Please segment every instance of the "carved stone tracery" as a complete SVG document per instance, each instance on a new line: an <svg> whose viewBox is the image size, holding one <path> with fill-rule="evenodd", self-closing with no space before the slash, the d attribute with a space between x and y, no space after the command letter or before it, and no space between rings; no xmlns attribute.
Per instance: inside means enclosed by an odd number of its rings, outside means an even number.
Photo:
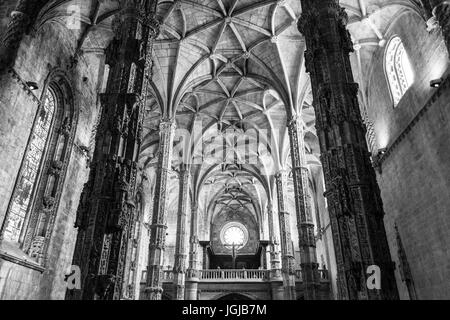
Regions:
<svg viewBox="0 0 450 320"><path fill-rule="evenodd" d="M136 3L127 1L124 8L115 18L115 38L111 43L107 51L106 61L111 67L110 77L106 93L101 96L102 112L96 136L96 147L91 165L91 172L82 194L75 226L79 228L73 263L81 268L82 276L82 287L80 291L67 291L67 299L122 299L123 291L128 289L128 283L124 283L128 278L126 269L131 240L130 235L135 221L137 182L139 173L137 159L141 145L144 99L148 84L147 60L151 59L152 50L147 51L147 43L152 41L150 29L140 26L137 12L147 9ZM146 50L142 56L137 49L142 42ZM153 5L148 14L155 14ZM156 2L150 2L156 7Z"/></svg>
<svg viewBox="0 0 450 320"><path fill-rule="evenodd" d="M303 13L298 23L299 30L305 37L307 45L305 56L306 67L311 76L318 133L322 155L321 159L324 170L329 210L337 263L339 299L399 299L383 221L383 211L380 194L376 181L374 170L371 165L367 145L365 141L366 129L363 123L357 98L358 86L354 83L350 62L349 53L354 50L349 33L346 28L347 16L336 0L324 0L318 1L302 0ZM378 265L383 273L381 291L368 290L366 286L367 267L371 265Z"/></svg>

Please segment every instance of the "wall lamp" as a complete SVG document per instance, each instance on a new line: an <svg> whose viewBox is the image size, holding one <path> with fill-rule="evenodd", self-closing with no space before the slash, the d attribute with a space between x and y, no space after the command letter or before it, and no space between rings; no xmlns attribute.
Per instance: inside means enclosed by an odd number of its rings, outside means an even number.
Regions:
<svg viewBox="0 0 450 320"><path fill-rule="evenodd" d="M433 80L430 82L430 86L433 88L439 88L441 85L443 81L443 79L441 78Z"/></svg>
<svg viewBox="0 0 450 320"><path fill-rule="evenodd" d="M29 81L31 82L26 82L26 84L29 88L30 90L34 91L39 89L38 84L35 82L33 82Z"/></svg>
<svg viewBox="0 0 450 320"><path fill-rule="evenodd" d="M387 149L388 148L382 148L378 150L378 156L380 157L384 155L385 153L386 155Z"/></svg>
<svg viewBox="0 0 450 320"><path fill-rule="evenodd" d="M372 157L372 164L375 169L381 174L382 174L382 159L385 154L386 154L387 150L387 148L383 148L378 150L377 154Z"/></svg>

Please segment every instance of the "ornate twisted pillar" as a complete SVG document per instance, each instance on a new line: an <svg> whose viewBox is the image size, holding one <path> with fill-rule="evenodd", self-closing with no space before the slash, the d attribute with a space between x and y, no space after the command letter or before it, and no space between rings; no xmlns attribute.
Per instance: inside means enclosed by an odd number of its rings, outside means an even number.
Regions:
<svg viewBox="0 0 450 320"><path fill-rule="evenodd" d="M447 48L450 54L450 0L429 0L433 10L433 14L442 30L443 35Z"/></svg>
<svg viewBox="0 0 450 320"><path fill-rule="evenodd" d="M280 231L282 263L282 270L286 300L296 300L295 285L295 259L292 245L290 215L286 207L287 186L288 180L288 173L286 170L282 170L275 176L276 180L279 221Z"/></svg>
<svg viewBox="0 0 450 320"><path fill-rule="evenodd" d="M89 179L84 188L81 198L75 225L79 230L72 264L80 266L82 285L81 290L67 291L66 299L81 299L85 300L100 299L108 300L121 298L131 222L135 214L135 198L137 185L138 157L141 144L144 103L142 97L147 88L147 82L150 65L149 61L151 50L147 50L147 44L154 34L153 30L142 25L138 17L148 12L129 3L122 12L114 18L115 37L107 51L107 62L111 67L112 72L108 81L107 92L101 96L102 110L96 140L96 144ZM137 49L142 46L142 51Z"/></svg>
<svg viewBox="0 0 450 320"><path fill-rule="evenodd" d="M0 49L0 76L4 75L5 71L13 67L17 56L18 50L24 36L28 31L39 13L48 0L20 0L17 4L15 10L11 13L11 17L1 42Z"/></svg>
<svg viewBox="0 0 450 320"><path fill-rule="evenodd" d="M173 119L163 120L160 124L160 140L158 166L156 178L153 212L149 250L149 254L147 278L147 285L146 290L147 300L161 300L163 288L162 290L161 274L163 266L163 259L167 226L166 227L165 221L167 214L169 201L168 196L168 184L171 167L173 148L173 143L175 132L175 123Z"/></svg>
<svg viewBox="0 0 450 320"><path fill-rule="evenodd" d="M300 260L305 290L305 300L316 300L316 288L319 282L318 267L316 251L316 246L314 232L314 226L311 209L311 199L309 191L309 174L307 165L304 141L304 124L298 117L294 117L289 121L288 125L291 147L291 152L292 166L297 218L297 225L299 237Z"/></svg>
<svg viewBox="0 0 450 320"><path fill-rule="evenodd" d="M187 210L188 209L190 174L190 166L183 164L180 171L179 178L179 199L178 208L177 227L176 248L174 270L174 278L175 296L177 300L184 300L185 292L186 261L186 251L185 247Z"/></svg>
<svg viewBox="0 0 450 320"><path fill-rule="evenodd" d="M186 286L186 300L197 300L197 292L199 279L198 262L198 249L199 245L198 230L198 205L192 200L191 209L191 215L190 238L189 265L187 273Z"/></svg>
<svg viewBox="0 0 450 320"><path fill-rule="evenodd" d="M322 154L321 158L324 170L330 218L334 241L337 264L339 299L398 299L395 277L383 220L384 214L379 190L365 139L366 129L363 123L358 102L358 85L354 82L349 55L354 50L350 35L346 28L348 17L336 0L301 0L303 12L298 24L299 30L305 36L307 47L305 58L306 66L311 78L317 122L316 125ZM378 265L381 270L381 290L367 290L367 268L372 265Z"/></svg>

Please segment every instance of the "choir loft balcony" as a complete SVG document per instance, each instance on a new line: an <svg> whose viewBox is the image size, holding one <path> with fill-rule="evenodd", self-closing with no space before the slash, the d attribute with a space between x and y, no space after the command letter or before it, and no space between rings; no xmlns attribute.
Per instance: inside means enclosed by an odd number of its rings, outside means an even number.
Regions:
<svg viewBox="0 0 450 320"><path fill-rule="evenodd" d="M270 300L280 298L283 294L283 282L281 270L249 269L207 269L203 270L198 270L195 275L186 273L186 291L193 282L198 286L198 300L217 300L223 297L239 293L242 297L246 297L253 300ZM172 270L161 271L161 280L164 291L163 298L169 300L173 299L175 278ZM329 271L325 269L318 270L319 280L317 284L319 295L322 299L329 299L331 286L330 283ZM297 295L297 299L302 299L304 287L302 270L296 270L295 275L295 288ZM146 287L147 271L143 271L141 281L141 296Z"/></svg>

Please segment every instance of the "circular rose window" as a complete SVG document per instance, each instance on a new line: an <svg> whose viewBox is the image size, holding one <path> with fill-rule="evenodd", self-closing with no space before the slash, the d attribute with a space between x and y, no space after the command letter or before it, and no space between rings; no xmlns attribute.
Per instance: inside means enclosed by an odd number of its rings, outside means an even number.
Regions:
<svg viewBox="0 0 450 320"><path fill-rule="evenodd" d="M245 226L240 223L236 222L232 222L225 225L222 229L221 234L221 238L222 244L230 248L234 245L237 248L242 248L247 244L248 240L248 232Z"/></svg>

